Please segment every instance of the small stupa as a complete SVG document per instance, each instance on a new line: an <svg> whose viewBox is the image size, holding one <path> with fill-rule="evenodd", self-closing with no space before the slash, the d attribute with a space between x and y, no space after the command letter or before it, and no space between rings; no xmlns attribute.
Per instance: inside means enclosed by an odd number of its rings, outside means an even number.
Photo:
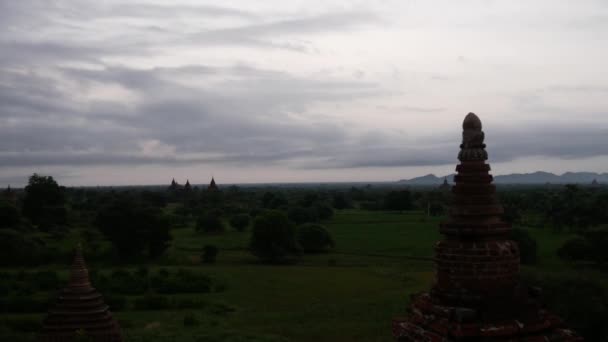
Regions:
<svg viewBox="0 0 608 342"><path fill-rule="evenodd" d="M399 341L531 341L582 341L581 337L565 327L559 317L544 309L540 301L540 290L523 286L519 281L520 256L517 243L509 239L511 227L500 218L504 211L496 196L496 189L487 162L488 156L485 147L481 121L475 114L469 113L464 120L461 149L458 158L460 162L456 169L455 184L452 189L454 200L449 212L449 218L440 225L440 232L445 237L435 245L436 276L435 283L430 291L412 296L408 317L394 319L393 324L393 337Z"/></svg>
<svg viewBox="0 0 608 342"><path fill-rule="evenodd" d="M211 181L208 187L207 188L208 191L219 191L219 189L214 179L214 177L212 177Z"/></svg>
<svg viewBox="0 0 608 342"><path fill-rule="evenodd" d="M49 311L43 323L43 328L39 338L39 342L66 342L75 341L79 334L83 334L92 342L123 342L119 326L112 316L100 293L92 286L80 246L76 248L74 259L71 268L71 273L69 283L60 293L55 305Z"/></svg>
<svg viewBox="0 0 608 342"><path fill-rule="evenodd" d="M443 192L447 192L450 191L451 187L447 180L447 177L445 177L443 183L439 186L439 190Z"/></svg>

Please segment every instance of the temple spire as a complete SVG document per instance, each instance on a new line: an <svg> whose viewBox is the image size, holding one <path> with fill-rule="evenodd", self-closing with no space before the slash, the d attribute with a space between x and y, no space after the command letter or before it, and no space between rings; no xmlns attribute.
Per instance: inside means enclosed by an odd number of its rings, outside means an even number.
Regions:
<svg viewBox="0 0 608 342"><path fill-rule="evenodd" d="M91 342L122 342L122 337L119 326L112 316L100 293L93 287L90 281L87 267L82 254L82 248L79 243L75 250L69 281L66 287L62 289L55 304L49 311L43 323L43 328L39 337L39 342L70 342L76 340L78 332L83 332Z"/></svg>
<svg viewBox="0 0 608 342"><path fill-rule="evenodd" d="M91 288L91 283L89 277L88 270L84 258L82 254L82 246L79 242L76 247L72 264L71 269L70 280L67 286L74 289L79 288Z"/></svg>
<svg viewBox="0 0 608 342"><path fill-rule="evenodd" d="M510 225L500 219L504 211L497 198L493 177L489 174L490 166L485 162L488 158L481 121L475 114L469 113L465 118L463 124L462 142L458 156L460 163L456 166L455 184L452 188L453 200L447 220L440 224L440 232L444 238L435 244L436 280L430 292L413 296L409 318L394 320L393 335L400 341L516 341L581 341L580 337L564 327L560 319L552 313L543 310L538 298L519 282L519 251L517 243L509 239Z"/></svg>

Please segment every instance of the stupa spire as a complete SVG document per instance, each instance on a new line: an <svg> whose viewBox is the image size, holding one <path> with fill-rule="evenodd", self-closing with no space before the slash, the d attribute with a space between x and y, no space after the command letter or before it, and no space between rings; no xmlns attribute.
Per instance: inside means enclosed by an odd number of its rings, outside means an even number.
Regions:
<svg viewBox="0 0 608 342"><path fill-rule="evenodd" d="M79 244L75 251L68 284L60 293L55 305L49 311L43 323L43 328L39 338L40 342L69 342L75 340L80 330L93 342L122 342L122 338L119 325L113 318L101 295L92 285L90 281L87 267L82 254L82 249Z"/></svg>
<svg viewBox="0 0 608 342"><path fill-rule="evenodd" d="M452 188L453 200L447 220L440 224L440 232L444 237L435 247L437 272L435 283L430 292L413 296L409 318L394 320L393 335L400 341L559 341L581 341L580 337L563 327L560 318L542 309L538 299L519 283L519 250L517 244L509 239L510 225L500 219L504 211L496 196L496 189L490 172L481 121L475 114L469 113L465 118L463 124L462 142L458 156L460 163L456 166L455 184Z"/></svg>

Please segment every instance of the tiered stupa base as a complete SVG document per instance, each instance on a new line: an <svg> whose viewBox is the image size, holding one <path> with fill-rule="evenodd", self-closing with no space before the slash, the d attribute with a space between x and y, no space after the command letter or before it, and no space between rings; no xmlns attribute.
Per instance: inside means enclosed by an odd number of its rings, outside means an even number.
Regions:
<svg viewBox="0 0 608 342"><path fill-rule="evenodd" d="M528 310L521 313L518 318L491 320L485 320L483 311L464 307L444 306L434 302L430 294L424 293L413 296L408 318L396 318L393 322L393 336L399 341L424 342L471 341L508 341L517 342L583 341L580 337L570 330L564 328L561 319L555 315L542 309L535 308L535 302L527 303ZM508 306L507 311L514 307L511 303L503 303Z"/></svg>

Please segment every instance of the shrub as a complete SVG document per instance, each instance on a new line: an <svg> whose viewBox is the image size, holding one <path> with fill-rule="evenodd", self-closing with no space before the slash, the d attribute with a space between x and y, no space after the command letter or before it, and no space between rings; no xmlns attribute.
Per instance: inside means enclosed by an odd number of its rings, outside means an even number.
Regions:
<svg viewBox="0 0 608 342"><path fill-rule="evenodd" d="M17 208L11 203L7 201L0 200L0 228L5 228L18 229L20 225L21 219L20 214Z"/></svg>
<svg viewBox="0 0 608 342"><path fill-rule="evenodd" d="M184 316L183 323L184 327L189 327L196 326L200 323L199 322L196 316L192 313L189 313Z"/></svg>
<svg viewBox="0 0 608 342"><path fill-rule="evenodd" d="M537 242L529 235L528 231L522 229L512 229L510 238L518 244L519 248L521 264L530 265L536 264L537 260Z"/></svg>
<svg viewBox="0 0 608 342"><path fill-rule="evenodd" d="M573 261L589 260L591 256L590 254L591 248L591 243L586 239L582 237L576 237L568 240L557 251L558 256L562 259L566 260Z"/></svg>
<svg viewBox="0 0 608 342"><path fill-rule="evenodd" d="M165 294L188 293L203 293L210 292L212 287L212 281L208 276L181 269L174 275L164 277L155 276L150 279L151 287L159 293Z"/></svg>
<svg viewBox="0 0 608 342"><path fill-rule="evenodd" d="M124 294L134 295L143 294L148 290L148 286L147 277L139 277L135 275L130 272L123 270L116 270L112 272L111 282L108 284L112 292Z"/></svg>
<svg viewBox="0 0 608 342"><path fill-rule="evenodd" d="M283 212L272 210L258 216L254 222L250 244L250 248L252 253L264 262L279 263L290 261L300 254L300 249L296 241L294 226Z"/></svg>
<svg viewBox="0 0 608 342"><path fill-rule="evenodd" d="M166 296L151 294L147 294L143 296L135 299L134 304L134 308L137 310L164 310L170 308L170 302Z"/></svg>
<svg viewBox="0 0 608 342"><path fill-rule="evenodd" d="M39 318L21 317L6 317L1 320L0 324L6 327L10 330L14 332L18 332L25 333L32 332L36 333L40 331L42 327L42 323Z"/></svg>
<svg viewBox="0 0 608 342"><path fill-rule="evenodd" d="M320 204L316 206L316 210L318 214L318 218L321 220L330 220L334 213L332 208L328 205L324 204Z"/></svg>
<svg viewBox="0 0 608 342"><path fill-rule="evenodd" d="M331 236L327 230L323 226L316 224L305 224L297 228L297 241L302 248L304 252L309 253L316 253L323 252L330 248L334 247L334 242Z"/></svg>
<svg viewBox="0 0 608 342"><path fill-rule="evenodd" d="M197 220L196 226L196 230L201 232L208 233L217 233L222 232L225 230L223 222L221 220L221 213L217 210L211 210L202 214Z"/></svg>
<svg viewBox="0 0 608 342"><path fill-rule="evenodd" d="M318 221L317 211L312 208L293 207L289 210L288 215L289 219L297 225L302 225L300 224L316 222Z"/></svg>
<svg viewBox="0 0 608 342"><path fill-rule="evenodd" d="M213 245L205 245L203 248L203 252L201 256L201 259L203 263L215 263L218 252L219 251L217 247Z"/></svg>
<svg viewBox="0 0 608 342"><path fill-rule="evenodd" d="M536 275L527 275L526 283L538 285L542 288L542 301L548 308L556 313L565 320L567 326L583 336L586 341L608 341L608 325L606 325L606 317L608 317L608 289L602 280L572 275L551 276L540 278Z"/></svg>
<svg viewBox="0 0 608 342"><path fill-rule="evenodd" d="M246 214L237 214L230 219L230 225L235 229L238 231L244 231L249 224L250 220L250 216Z"/></svg>
<svg viewBox="0 0 608 342"><path fill-rule="evenodd" d="M119 295L105 295L104 298L106 303L112 311L120 311L124 310L127 306L127 302L126 297Z"/></svg>
<svg viewBox="0 0 608 342"><path fill-rule="evenodd" d="M36 284L39 289L45 291L54 291L60 287L60 281L58 276L55 271L38 271L33 274L31 281Z"/></svg>

